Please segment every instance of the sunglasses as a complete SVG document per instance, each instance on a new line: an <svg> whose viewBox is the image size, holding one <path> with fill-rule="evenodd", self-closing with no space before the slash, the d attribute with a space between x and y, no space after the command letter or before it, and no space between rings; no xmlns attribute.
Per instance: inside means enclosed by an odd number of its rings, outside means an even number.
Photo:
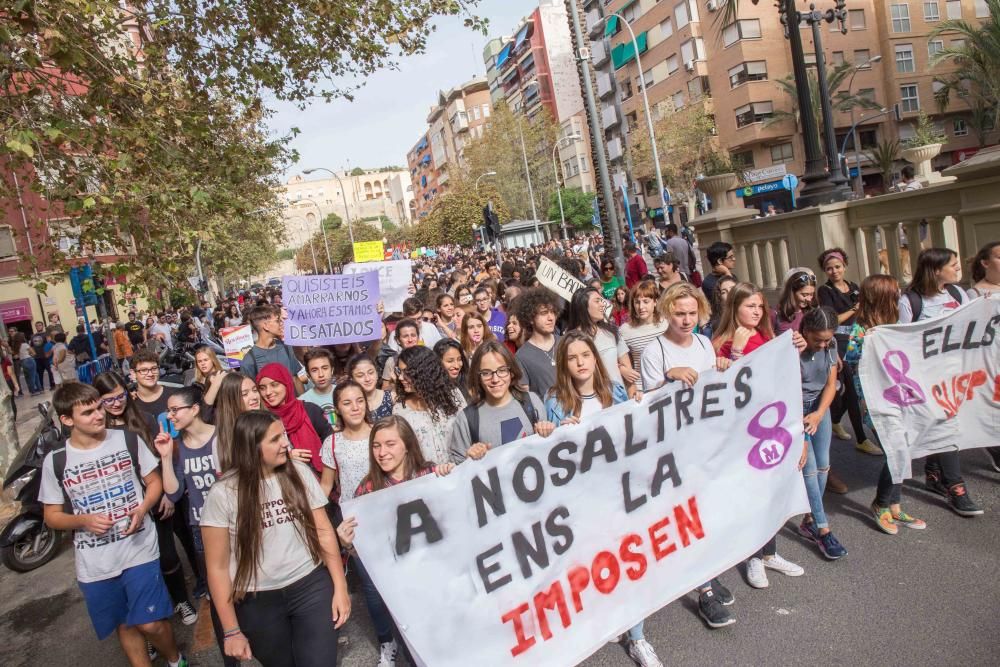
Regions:
<svg viewBox="0 0 1000 667"><path fill-rule="evenodd" d="M817 281L815 276L810 274L802 274L794 281L796 285L800 286L811 285L815 285Z"/></svg>

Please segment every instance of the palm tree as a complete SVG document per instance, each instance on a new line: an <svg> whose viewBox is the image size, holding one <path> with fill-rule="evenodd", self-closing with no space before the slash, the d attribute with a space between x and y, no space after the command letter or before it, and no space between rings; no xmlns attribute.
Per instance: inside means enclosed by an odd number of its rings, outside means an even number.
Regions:
<svg viewBox="0 0 1000 667"><path fill-rule="evenodd" d="M895 163L898 157L900 146L899 140L883 140L873 149L867 152L866 155L873 164L877 166L882 176L883 182L883 191L888 192L892 185L892 181L895 168Z"/></svg>
<svg viewBox="0 0 1000 667"><path fill-rule="evenodd" d="M827 69L827 79L829 90L834 91L830 97L834 112L849 112L852 108L871 109L880 109L881 105L862 95L854 94L849 90L837 90L857 70L854 64L846 60ZM789 95L792 101L792 111L776 110L771 118L765 121L765 127L790 120L798 124L798 99L796 86L792 74L776 82L779 89ZM815 68L811 68L808 72L813 117L818 128L822 128L821 97Z"/></svg>
<svg viewBox="0 0 1000 667"><path fill-rule="evenodd" d="M940 64L954 65L955 71L935 78L943 85L934 96L942 112L948 107L953 95L968 103L973 110L973 122L980 124L977 132L981 146L985 144L985 133L982 129L997 127L1000 122L1000 22L1000 0L985 0L990 16L977 23L957 19L940 22L930 33L928 39L932 40L943 33L963 39L961 45L948 47L935 54L931 59L932 68Z"/></svg>

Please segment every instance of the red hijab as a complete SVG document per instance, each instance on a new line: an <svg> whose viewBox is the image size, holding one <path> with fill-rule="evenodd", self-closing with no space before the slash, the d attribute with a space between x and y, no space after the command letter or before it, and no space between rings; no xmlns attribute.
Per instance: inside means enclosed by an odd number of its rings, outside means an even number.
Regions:
<svg viewBox="0 0 1000 667"><path fill-rule="evenodd" d="M286 397L279 406L270 406L266 400L263 401L267 409L279 417L293 447L310 451L312 455L311 463L318 472L322 472L322 462L320 456L321 442L310 420L304 403L296 397L293 379L287 368L278 363L269 363L260 370L256 378L258 384L265 378L282 383L286 390Z"/></svg>

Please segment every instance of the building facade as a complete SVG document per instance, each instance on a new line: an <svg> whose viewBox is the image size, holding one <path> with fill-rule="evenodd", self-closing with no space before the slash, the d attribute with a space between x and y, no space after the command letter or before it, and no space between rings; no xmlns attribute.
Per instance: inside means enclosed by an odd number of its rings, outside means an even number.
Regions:
<svg viewBox="0 0 1000 667"><path fill-rule="evenodd" d="M319 228L320 221L333 212L346 222L348 214L353 224L366 223L381 229L379 219L383 216L398 226L409 224L414 218L414 199L408 171L402 170L365 170L363 174L339 173L340 181L333 177L308 179L303 175L293 175L280 190L279 196L286 204L283 214L286 231L285 247L292 248L302 246ZM347 209L343 203L346 195Z"/></svg>

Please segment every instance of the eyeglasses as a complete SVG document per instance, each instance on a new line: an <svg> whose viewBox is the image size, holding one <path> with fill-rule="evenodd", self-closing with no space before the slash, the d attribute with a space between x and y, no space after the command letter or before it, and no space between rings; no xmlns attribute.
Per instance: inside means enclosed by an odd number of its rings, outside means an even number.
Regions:
<svg viewBox="0 0 1000 667"><path fill-rule="evenodd" d="M159 368L157 367L147 367L145 368L136 368L135 371L137 374L144 375L151 375L158 374Z"/></svg>
<svg viewBox="0 0 1000 667"><path fill-rule="evenodd" d="M424 316L421 318L423 322L427 322L429 323L433 322L435 318L431 316Z"/></svg>
<svg viewBox="0 0 1000 667"><path fill-rule="evenodd" d="M402 369L398 367L394 367L394 372L397 377L410 377L408 369Z"/></svg>
<svg viewBox="0 0 1000 667"><path fill-rule="evenodd" d="M493 370L479 370L479 376L481 380L486 381L495 376L500 379L506 379L510 374L510 367L503 366Z"/></svg>
<svg viewBox="0 0 1000 667"><path fill-rule="evenodd" d="M727 261L731 261L736 260L736 258L735 254L729 254L725 256L724 260Z"/></svg>
<svg viewBox="0 0 1000 667"><path fill-rule="evenodd" d="M104 398L101 399L101 403L104 407L108 407L113 404L117 404L123 402L127 399L127 392L122 392L122 393Z"/></svg>
<svg viewBox="0 0 1000 667"><path fill-rule="evenodd" d="M803 286L808 284L815 285L817 281L814 275L803 273L794 281L796 285Z"/></svg>
<svg viewBox="0 0 1000 667"><path fill-rule="evenodd" d="M187 405L183 406L178 406L166 409L166 413L171 417L175 416L182 410L188 409L194 407L193 405Z"/></svg>

